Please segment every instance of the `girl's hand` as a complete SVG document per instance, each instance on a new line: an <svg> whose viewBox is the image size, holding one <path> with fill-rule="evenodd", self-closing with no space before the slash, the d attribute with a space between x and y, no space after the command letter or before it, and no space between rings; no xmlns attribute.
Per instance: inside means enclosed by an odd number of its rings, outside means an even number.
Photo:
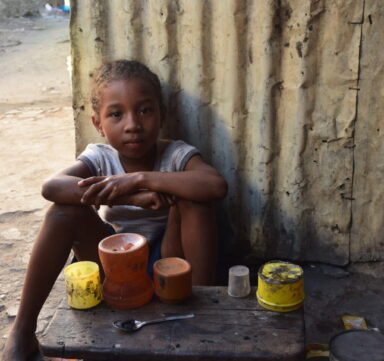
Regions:
<svg viewBox="0 0 384 361"><path fill-rule="evenodd" d="M149 209L156 210L167 208L175 203L175 197L170 195L146 190L136 191L136 185L134 180L128 179L127 175L119 175L115 176L97 176L84 179L78 182L78 187L89 187L82 196L81 203L88 205L94 205L98 210L101 204L106 204L110 206L116 205L127 204Z"/></svg>
<svg viewBox="0 0 384 361"><path fill-rule="evenodd" d="M124 195L128 195L137 192L137 177L135 173L128 174L109 176L97 176L84 179L78 182L78 187L89 187L84 193L81 199L81 203L89 205L93 204L98 209L102 203L111 206L114 204L114 200Z"/></svg>
<svg viewBox="0 0 384 361"><path fill-rule="evenodd" d="M153 210L160 210L165 208L169 208L171 206L176 202L175 197L166 194L149 191L140 191L140 192L130 195L127 198L125 204L133 205L135 206Z"/></svg>

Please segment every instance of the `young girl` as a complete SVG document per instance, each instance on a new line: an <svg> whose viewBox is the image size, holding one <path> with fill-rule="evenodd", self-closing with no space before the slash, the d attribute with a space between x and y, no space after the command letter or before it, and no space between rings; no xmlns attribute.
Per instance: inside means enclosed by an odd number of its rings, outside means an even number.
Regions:
<svg viewBox="0 0 384 361"><path fill-rule="evenodd" d="M35 333L38 315L58 275L62 269L72 248L77 259L94 261L100 264L98 256L98 243L105 237L117 232L131 232L140 233L147 237L150 245L150 269L155 259L176 256L186 258L192 266L192 279L194 284L207 285L214 283L216 260L216 227L212 202L223 198L227 191L226 181L210 166L203 161L197 149L183 142L158 139L160 128L165 119L165 109L162 99L159 78L142 64L135 61L121 60L102 65L95 74L92 101L94 113L92 121L98 132L106 139L108 144L90 144L71 167L65 169L54 175L43 184L42 195L53 203L47 213L33 248L23 289L19 311L4 349L2 360L30 360L39 347Z"/></svg>

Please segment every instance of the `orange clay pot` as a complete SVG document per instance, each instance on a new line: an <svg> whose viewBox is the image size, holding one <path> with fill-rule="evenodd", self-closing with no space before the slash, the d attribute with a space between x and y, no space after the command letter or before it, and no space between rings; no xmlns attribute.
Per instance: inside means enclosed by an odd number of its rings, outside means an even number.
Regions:
<svg viewBox="0 0 384 361"><path fill-rule="evenodd" d="M122 233L110 236L102 240L99 244L99 255L105 274L102 291L104 300L108 306L118 309L127 309L136 308L142 306L150 301L153 295L153 289L152 282L147 272L147 266L149 250L148 243L145 237L138 234L130 233Z"/></svg>
<svg viewBox="0 0 384 361"><path fill-rule="evenodd" d="M178 303L183 301L191 295L192 291L192 281L191 266L186 260L175 257L161 259L155 262L153 268L155 292L160 299L162 301L166 303Z"/></svg>

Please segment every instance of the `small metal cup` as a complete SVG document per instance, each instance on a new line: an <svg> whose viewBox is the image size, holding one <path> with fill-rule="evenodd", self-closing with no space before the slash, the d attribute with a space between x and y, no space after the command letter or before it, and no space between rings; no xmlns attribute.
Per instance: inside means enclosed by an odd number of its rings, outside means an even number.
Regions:
<svg viewBox="0 0 384 361"><path fill-rule="evenodd" d="M249 271L248 267L241 265L230 267L229 271L228 290L228 294L233 297L246 297L250 292L250 286Z"/></svg>

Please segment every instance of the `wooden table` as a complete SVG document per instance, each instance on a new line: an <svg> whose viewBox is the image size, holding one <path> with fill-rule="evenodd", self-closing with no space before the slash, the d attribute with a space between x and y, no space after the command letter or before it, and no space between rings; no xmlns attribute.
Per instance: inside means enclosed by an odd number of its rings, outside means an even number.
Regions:
<svg viewBox="0 0 384 361"><path fill-rule="evenodd" d="M90 310L73 310L64 303L59 307L46 331L39 341L46 356L95 360L165 360L169 361L176 360L221 360L266 360L300 361L304 359L304 323L302 310L288 313L277 313L265 310L259 306L255 297L255 289L247 298L233 298L227 295L227 287L194 287L191 299L180 305L166 305L155 298L148 304L136 310L113 310L102 304ZM183 313L195 313L194 318L149 325L134 333L123 333L111 326L113 321L131 319L146 320L163 316Z"/></svg>

